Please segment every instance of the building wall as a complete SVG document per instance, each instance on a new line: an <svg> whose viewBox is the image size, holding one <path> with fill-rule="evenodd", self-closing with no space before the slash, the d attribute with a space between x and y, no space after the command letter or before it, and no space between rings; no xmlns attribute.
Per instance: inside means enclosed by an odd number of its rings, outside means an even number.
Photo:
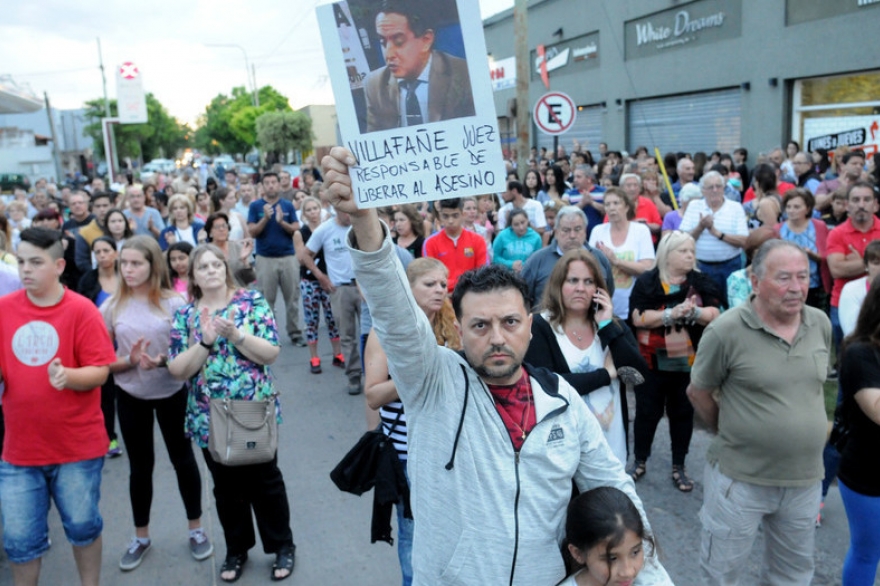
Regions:
<svg viewBox="0 0 880 586"><path fill-rule="evenodd" d="M729 0L697 0L693 2L670 2L666 0L628 0L622 3L599 0L537 0L530 3L528 41L530 52L539 44L552 45L561 41L553 33L562 27L562 41L598 31L598 68L568 67L549 73L550 90L567 92L578 105L608 104L603 115L603 134L612 149L633 149L636 145L625 145L627 133L626 104L632 100L729 88L739 88L748 81L750 89L742 90L742 144L755 153L783 143L789 138L791 122L791 90L795 79L877 69L880 64L868 37L880 20L880 3L859 6L860 0ZM625 22L673 8L699 11L711 4L730 14L741 10L740 34L734 38L702 39L683 46L657 50L653 56L625 59ZM484 21L487 50L497 61L514 55L513 9ZM515 96L514 88L495 92L496 107L500 117L506 115L509 100ZM529 110L547 89L538 78L530 81ZM841 6L842 14L823 18L830 3ZM789 21L803 21L787 26L787 10L792 16ZM779 80L775 88L769 84L771 77ZM568 146L563 134L559 143Z"/></svg>

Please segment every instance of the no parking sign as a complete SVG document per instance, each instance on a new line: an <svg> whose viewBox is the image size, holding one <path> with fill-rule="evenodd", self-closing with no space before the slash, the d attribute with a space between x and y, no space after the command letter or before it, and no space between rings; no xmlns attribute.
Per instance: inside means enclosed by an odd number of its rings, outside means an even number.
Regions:
<svg viewBox="0 0 880 586"><path fill-rule="evenodd" d="M540 131L550 135L559 135L564 133L572 127L576 119L576 108L573 101L567 94L560 92L550 92L540 97L533 110L534 121Z"/></svg>

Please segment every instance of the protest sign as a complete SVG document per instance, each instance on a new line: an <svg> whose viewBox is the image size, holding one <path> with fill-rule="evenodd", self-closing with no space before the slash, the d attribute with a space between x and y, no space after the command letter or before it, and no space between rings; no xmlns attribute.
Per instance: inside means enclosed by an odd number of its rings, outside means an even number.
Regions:
<svg viewBox="0 0 880 586"><path fill-rule="evenodd" d="M352 186L358 206L364 208L494 193L505 190L506 171L502 157L487 56L478 3L466 0L346 0L320 6L317 13L334 96L342 143L357 157L358 165L351 170Z"/></svg>

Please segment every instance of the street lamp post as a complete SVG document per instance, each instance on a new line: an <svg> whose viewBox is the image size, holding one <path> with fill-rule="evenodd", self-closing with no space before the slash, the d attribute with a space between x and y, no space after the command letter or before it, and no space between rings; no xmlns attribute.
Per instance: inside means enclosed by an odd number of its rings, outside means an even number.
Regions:
<svg viewBox="0 0 880 586"><path fill-rule="evenodd" d="M246 75L247 82L252 88L253 101L255 107L259 107L259 103L258 90L256 86L255 71L252 79L251 74L252 71L246 50L241 46L237 44L206 44L207 47L222 48L235 48L241 51L245 59Z"/></svg>

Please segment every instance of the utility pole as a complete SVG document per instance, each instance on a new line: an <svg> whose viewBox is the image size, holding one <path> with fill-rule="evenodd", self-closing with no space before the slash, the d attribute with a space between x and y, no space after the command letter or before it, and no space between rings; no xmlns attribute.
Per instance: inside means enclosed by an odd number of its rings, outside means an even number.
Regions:
<svg viewBox="0 0 880 586"><path fill-rule="evenodd" d="M524 181L527 170L530 151L529 138L530 132L530 104L529 99L530 59L528 41L528 23L527 18L528 0L515 0L514 7L515 48L516 66L516 99L517 159L517 173L520 179Z"/></svg>
<svg viewBox="0 0 880 586"><path fill-rule="evenodd" d="M63 176L63 172L56 128L54 119L50 103L47 92L44 92L44 96L45 102L53 145L53 157L56 174L55 184L61 184Z"/></svg>
<svg viewBox="0 0 880 586"><path fill-rule="evenodd" d="M106 118L112 118L111 110L107 92L107 85L101 47L100 38L97 36L97 41L99 57L99 64L102 77L104 98L105 112ZM105 152L105 157L110 175L110 183L115 182L116 170L116 161L112 160L110 154ZM109 138L112 154L117 152L115 140L115 135L113 125L110 125L108 130L109 132Z"/></svg>
<svg viewBox="0 0 880 586"><path fill-rule="evenodd" d="M258 108L260 107L259 97L255 71L255 65L251 64L252 71L253 93L255 107Z"/></svg>

